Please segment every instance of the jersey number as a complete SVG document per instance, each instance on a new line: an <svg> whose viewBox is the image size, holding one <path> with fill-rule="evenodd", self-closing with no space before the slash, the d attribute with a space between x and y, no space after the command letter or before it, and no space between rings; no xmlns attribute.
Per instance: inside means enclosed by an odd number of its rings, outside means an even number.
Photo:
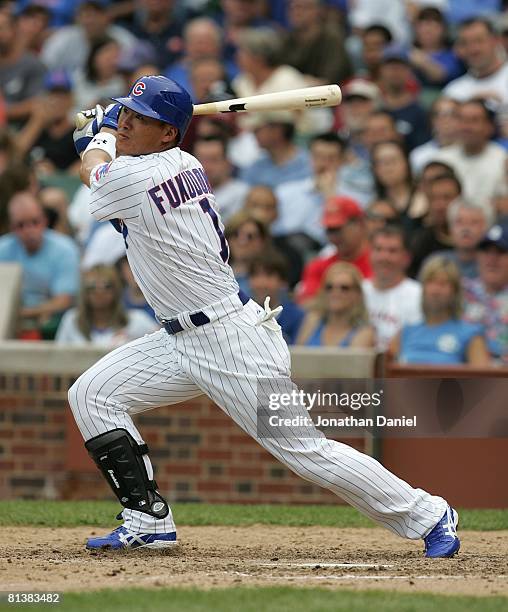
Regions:
<svg viewBox="0 0 508 612"><path fill-rule="evenodd" d="M211 206L207 198L203 198L198 202L202 209L204 213L209 214L212 220L215 229L218 235L220 240L221 248L220 254L223 261L227 263L229 256L229 248L225 237L220 227L218 217L215 211Z"/></svg>

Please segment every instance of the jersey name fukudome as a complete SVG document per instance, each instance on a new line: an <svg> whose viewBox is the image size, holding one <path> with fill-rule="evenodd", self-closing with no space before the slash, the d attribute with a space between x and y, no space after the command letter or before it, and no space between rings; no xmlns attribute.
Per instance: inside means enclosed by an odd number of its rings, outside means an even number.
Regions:
<svg viewBox="0 0 508 612"><path fill-rule="evenodd" d="M192 170L185 170L173 178L169 178L158 185L149 189L148 193L162 214L166 213L164 206L164 199L173 209L177 207L198 195L208 194L212 195L212 190L203 169L199 168L195 168Z"/></svg>
<svg viewBox="0 0 508 612"><path fill-rule="evenodd" d="M203 168L196 158L178 148L162 152L137 157L121 156L112 162L98 166L91 172L91 214L100 221L112 221L117 229L121 230L126 241L127 255L133 274L145 297L160 318L174 317L181 312L199 310L237 292L238 286L228 262L229 249L223 232L224 228L215 209L215 198Z"/></svg>

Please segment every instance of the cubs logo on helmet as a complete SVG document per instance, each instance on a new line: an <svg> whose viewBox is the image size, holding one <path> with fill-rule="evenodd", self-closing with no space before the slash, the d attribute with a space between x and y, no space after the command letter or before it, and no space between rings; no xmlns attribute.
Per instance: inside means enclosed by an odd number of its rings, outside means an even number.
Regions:
<svg viewBox="0 0 508 612"><path fill-rule="evenodd" d="M139 81L133 86L132 91L132 95L137 96L138 96L142 95L146 88L146 86L144 82L143 81Z"/></svg>

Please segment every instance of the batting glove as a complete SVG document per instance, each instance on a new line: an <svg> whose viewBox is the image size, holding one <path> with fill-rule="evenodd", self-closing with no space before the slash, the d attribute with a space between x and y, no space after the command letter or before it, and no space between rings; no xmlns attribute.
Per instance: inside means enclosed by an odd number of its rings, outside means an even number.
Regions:
<svg viewBox="0 0 508 612"><path fill-rule="evenodd" d="M78 155L81 155L95 135L99 132L104 116L104 110L99 104L93 109L85 110L77 114L76 119L76 128L73 134L74 145Z"/></svg>
<svg viewBox="0 0 508 612"><path fill-rule="evenodd" d="M81 111L76 117L76 129L73 135L75 147L78 155L81 155L95 135L99 132L102 127L107 127L114 130L118 129L118 119L122 106L117 103L108 106L105 110L99 105L92 109Z"/></svg>
<svg viewBox="0 0 508 612"><path fill-rule="evenodd" d="M122 104L116 103L107 106L104 112L104 116L102 122L99 126L99 129L103 127L107 127L114 130L118 130L118 121L120 112L122 108Z"/></svg>

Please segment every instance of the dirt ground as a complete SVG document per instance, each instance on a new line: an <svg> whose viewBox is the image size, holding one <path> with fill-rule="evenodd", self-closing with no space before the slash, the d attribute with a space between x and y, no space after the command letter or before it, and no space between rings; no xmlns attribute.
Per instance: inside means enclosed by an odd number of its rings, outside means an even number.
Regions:
<svg viewBox="0 0 508 612"><path fill-rule="evenodd" d="M6 591L78 591L105 588L194 586L200 588L233 586L286 585L360 589L373 588L403 591L423 591L439 593L482 595L508 595L508 531L486 532L461 532L462 548L457 558L444 560L430 560L423 557L422 541L406 541L380 529L347 529L320 527L292 527L255 526L251 527L180 527L179 532L180 545L168 551L87 552L83 544L87 536L101 534L108 530L93 528L0 528L0 589Z"/></svg>

